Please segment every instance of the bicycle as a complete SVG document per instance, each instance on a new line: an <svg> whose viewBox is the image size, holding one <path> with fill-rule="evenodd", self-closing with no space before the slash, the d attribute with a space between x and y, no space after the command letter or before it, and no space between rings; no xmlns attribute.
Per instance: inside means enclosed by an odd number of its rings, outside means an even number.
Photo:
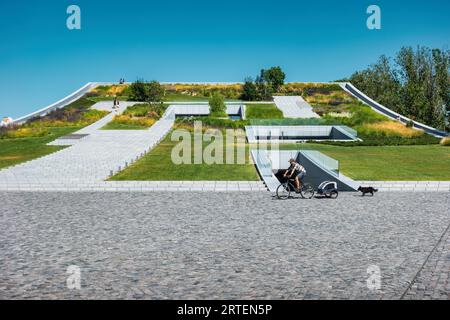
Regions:
<svg viewBox="0 0 450 320"><path fill-rule="evenodd" d="M289 179L287 182L283 183L278 187L276 192L277 194L278 199L283 200L289 199L291 197L291 193L294 192L299 195L304 199L311 199L313 198L315 193L314 189L310 184L306 183L302 183L300 188L298 191L295 187L293 183L296 179Z"/></svg>

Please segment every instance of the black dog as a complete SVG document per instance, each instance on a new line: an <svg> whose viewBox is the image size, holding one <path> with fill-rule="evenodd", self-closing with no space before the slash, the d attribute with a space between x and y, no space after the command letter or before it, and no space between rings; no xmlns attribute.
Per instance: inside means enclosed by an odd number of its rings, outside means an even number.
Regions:
<svg viewBox="0 0 450 320"><path fill-rule="evenodd" d="M363 193L362 197L363 196L365 196L365 195L370 193L372 197L373 195L374 197L374 193L378 192L378 189L376 189L372 187L359 187L358 190L359 191Z"/></svg>

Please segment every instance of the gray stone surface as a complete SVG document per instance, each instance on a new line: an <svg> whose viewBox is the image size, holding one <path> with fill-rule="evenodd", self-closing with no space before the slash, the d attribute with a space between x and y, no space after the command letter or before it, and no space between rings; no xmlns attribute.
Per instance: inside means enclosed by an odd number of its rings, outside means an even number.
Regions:
<svg viewBox="0 0 450 320"><path fill-rule="evenodd" d="M418 273L407 292L404 294L403 299L415 299L429 299L450 300L450 228L447 228L442 237Z"/></svg>
<svg viewBox="0 0 450 320"><path fill-rule="evenodd" d="M436 259L425 265L425 294L428 289L428 274L448 275L448 234L445 245L440 240L450 221L450 195L446 193L381 193L373 198L343 193L338 200L297 200L279 201L271 198L269 193L171 193L42 193L0 192L2 209L0 217L0 299L91 299L95 298L130 299L217 299L249 298L296 299L398 299L406 292L429 256L436 252ZM366 285L368 265L380 266L382 284L381 291L370 291ZM81 267L81 290L66 289L67 268L70 264ZM449 292L448 283L431 280L430 298L441 298Z"/></svg>

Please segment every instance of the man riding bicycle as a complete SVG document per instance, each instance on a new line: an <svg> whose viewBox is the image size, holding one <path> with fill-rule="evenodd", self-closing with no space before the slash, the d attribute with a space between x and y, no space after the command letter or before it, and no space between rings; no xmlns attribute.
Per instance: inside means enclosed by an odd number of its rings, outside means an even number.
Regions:
<svg viewBox="0 0 450 320"><path fill-rule="evenodd" d="M283 177L287 177L291 178L295 175L295 181L294 179L296 191L297 190L298 191L301 189L302 181L306 174L306 170L303 166L298 163L293 159L289 159L290 166L285 173Z"/></svg>

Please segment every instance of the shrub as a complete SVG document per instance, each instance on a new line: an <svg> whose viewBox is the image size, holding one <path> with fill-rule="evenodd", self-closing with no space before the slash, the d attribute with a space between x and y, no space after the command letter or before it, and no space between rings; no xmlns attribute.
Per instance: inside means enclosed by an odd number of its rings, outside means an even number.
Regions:
<svg viewBox="0 0 450 320"><path fill-rule="evenodd" d="M159 82L155 81L150 81L152 82L147 83L142 80L138 80L130 85L128 92L131 100L141 101L146 102L160 102L164 95L164 89Z"/></svg>
<svg viewBox="0 0 450 320"><path fill-rule="evenodd" d="M390 146L413 145L426 145L437 144L439 143L439 139L433 136L426 134L411 138L406 138L399 136L388 136L380 134L367 134L367 133L358 131L358 136L364 141L346 142L331 141L323 142L318 142L322 144L333 145L346 147L365 146Z"/></svg>
<svg viewBox="0 0 450 320"><path fill-rule="evenodd" d="M160 103L155 103L153 104L137 104L129 107L125 110L123 114L125 115L129 115L133 117L147 117L151 118L158 119L163 115L167 107L168 106Z"/></svg>
<svg viewBox="0 0 450 320"><path fill-rule="evenodd" d="M164 90L160 83L156 81L151 81L151 82L147 84L147 99L144 101L153 102L160 102L162 99L164 95Z"/></svg>
<svg viewBox="0 0 450 320"><path fill-rule="evenodd" d="M246 78L243 87L243 91L241 96L241 100L242 99L246 101L254 101L258 100L258 91L256 86L252 79L253 78Z"/></svg>
<svg viewBox="0 0 450 320"><path fill-rule="evenodd" d="M144 81L140 79L136 80L138 81L133 82L130 86L129 90L130 94L130 98L131 100L140 101L147 101L147 92L146 85Z"/></svg>
<svg viewBox="0 0 450 320"><path fill-rule="evenodd" d="M177 126L182 126L186 125L191 126L196 121L201 121L204 126L219 128L227 128L234 129L243 128L247 125L249 125L249 122L245 120L235 120L219 118L209 117L190 117L188 118L179 118L176 120Z"/></svg>
<svg viewBox="0 0 450 320"><path fill-rule="evenodd" d="M210 97L209 101L210 111L212 117L222 117L227 116L226 111L226 107L223 96L216 92Z"/></svg>
<svg viewBox="0 0 450 320"><path fill-rule="evenodd" d="M424 134L424 132L420 130L416 130L406 126L400 123L392 121L384 121L376 123L367 124L358 129L358 132L364 131L368 134L381 134L387 136L397 136L405 138L411 138L420 136Z"/></svg>
<svg viewBox="0 0 450 320"><path fill-rule="evenodd" d="M155 119L145 118L140 117L138 118L134 118L128 115L119 115L114 117L111 123L115 123L118 124L136 126L149 127L153 125L156 122Z"/></svg>
<svg viewBox="0 0 450 320"><path fill-rule="evenodd" d="M440 141L440 144L443 146L450 146L450 137L446 137L444 138Z"/></svg>
<svg viewBox="0 0 450 320"><path fill-rule="evenodd" d="M20 127L16 128L9 128L1 132L0 133L0 138L3 139L13 139L22 138L41 137L46 135L49 134L49 130L45 128Z"/></svg>

